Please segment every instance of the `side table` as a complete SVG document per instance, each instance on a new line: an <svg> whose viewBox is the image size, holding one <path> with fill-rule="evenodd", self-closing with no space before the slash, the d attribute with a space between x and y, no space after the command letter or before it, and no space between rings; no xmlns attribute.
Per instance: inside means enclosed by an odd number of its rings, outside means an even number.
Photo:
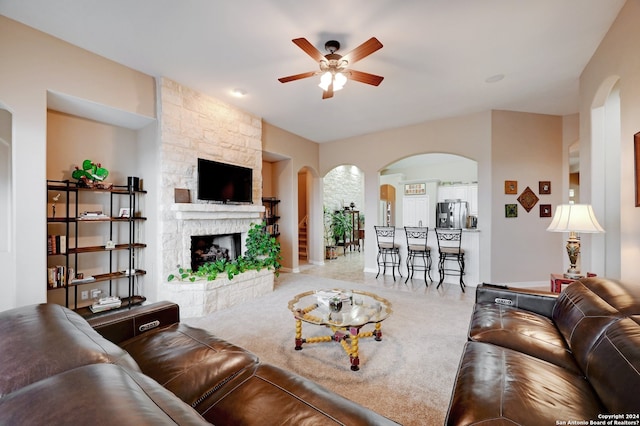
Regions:
<svg viewBox="0 0 640 426"><path fill-rule="evenodd" d="M556 274L552 273L550 276L551 292L557 293L561 293L561 288L563 284L570 284L577 280L575 279L567 278L562 274ZM591 273L587 273L586 277L594 277L598 275Z"/></svg>

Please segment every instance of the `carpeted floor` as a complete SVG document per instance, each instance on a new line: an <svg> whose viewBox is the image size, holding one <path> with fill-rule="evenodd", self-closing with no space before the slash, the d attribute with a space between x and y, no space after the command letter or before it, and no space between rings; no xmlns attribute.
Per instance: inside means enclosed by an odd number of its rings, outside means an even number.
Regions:
<svg viewBox="0 0 640 426"><path fill-rule="evenodd" d="M276 280L276 288L274 292L262 298L200 318L182 319L185 323L207 329L219 336L254 352L263 361L291 370L404 425L443 425L450 395L466 335L474 298L474 288L470 288L464 294L456 284L446 284L438 290L434 284L426 288L423 281L391 282L386 278L366 283L356 283L305 274L282 273ZM294 320L286 304L294 295L308 290L333 288L358 289L375 293L391 301L394 313L382 323L383 337L381 343L370 338L360 339L361 369L356 372L351 371L348 357L338 342L305 344L302 351L294 351ZM328 329L303 323L303 337L326 335Z"/></svg>

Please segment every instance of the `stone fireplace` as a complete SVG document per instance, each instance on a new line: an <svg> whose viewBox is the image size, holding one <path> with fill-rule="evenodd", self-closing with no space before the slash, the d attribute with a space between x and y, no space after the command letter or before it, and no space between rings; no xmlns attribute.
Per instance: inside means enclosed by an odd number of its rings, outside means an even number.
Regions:
<svg viewBox="0 0 640 426"><path fill-rule="evenodd" d="M264 208L261 203L262 173L262 119L165 78L160 78L159 82L160 148L159 204L160 208L159 227L160 236L158 261L161 278L158 288L158 298L174 301L180 305L182 317L200 316L233 305L273 290L273 270L246 272L230 280L220 277L213 281L182 282L178 281L166 282L166 276L176 272L178 265L184 268L191 268L191 253L192 237L211 235L239 235L240 254L244 253L247 234L251 223L260 222ZM214 204L201 201L197 198L197 158L201 158L253 168L253 205ZM189 189L191 196L191 203L175 203L174 192L176 188Z"/></svg>
<svg viewBox="0 0 640 426"><path fill-rule="evenodd" d="M234 205L193 203L194 204L172 204L171 209L174 220L176 238L171 241L166 241L163 250L167 258L165 262L178 259L179 264L187 267L191 266L193 241L214 244L216 236L219 246L231 243L234 247L226 247L236 255L244 253L247 233L251 223L260 221L264 207L260 205ZM173 281L164 284L161 289L164 297L179 304L183 317L192 317L201 316L228 307L273 291L273 270L268 270L246 272L231 279L219 276L215 281Z"/></svg>

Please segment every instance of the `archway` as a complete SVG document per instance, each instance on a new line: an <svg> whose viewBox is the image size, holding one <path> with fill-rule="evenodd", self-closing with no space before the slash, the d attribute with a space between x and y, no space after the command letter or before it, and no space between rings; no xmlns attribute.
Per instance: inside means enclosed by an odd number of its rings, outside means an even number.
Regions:
<svg viewBox="0 0 640 426"><path fill-rule="evenodd" d="M426 153L412 156L393 162L380 171L380 185L392 186L395 193L395 202L389 199L380 204L378 224L387 224L389 203L393 203L391 209L394 213L389 224L396 227L411 226L417 226L421 223L425 226L436 227L435 203L449 199L459 199L468 203L467 208L467 215L477 218L478 214L477 190L478 174L478 162L458 155L439 153ZM415 209L420 206L421 211L416 213ZM465 221L462 226L467 226Z"/></svg>
<svg viewBox="0 0 640 426"><path fill-rule="evenodd" d="M345 255L347 251L362 251L365 236L363 227L365 219L364 214L365 207L364 188L364 172L355 165L340 165L329 171L323 178L323 212L329 216L324 218L325 227L323 234L325 246L337 245L342 247L338 251ZM345 233L336 233L332 231L336 222L348 225ZM338 220L343 217L343 221Z"/></svg>

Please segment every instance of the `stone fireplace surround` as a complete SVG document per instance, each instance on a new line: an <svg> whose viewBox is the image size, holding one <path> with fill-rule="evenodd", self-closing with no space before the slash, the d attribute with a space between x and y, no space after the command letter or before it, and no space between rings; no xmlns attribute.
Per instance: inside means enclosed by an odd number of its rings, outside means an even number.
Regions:
<svg viewBox="0 0 640 426"><path fill-rule="evenodd" d="M188 268L191 262L191 236L241 233L242 253L246 250L246 237L251 223L259 222L264 209L263 205L238 205L193 203L195 204L172 204L171 211L176 228L175 235L181 236L171 241L165 241L163 251L177 260L178 264ZM175 281L164 283L161 287L162 297L180 304L181 314L185 318L202 316L266 294L273 291L274 275L272 270L249 271L230 279L219 276L215 281Z"/></svg>
<svg viewBox="0 0 640 426"><path fill-rule="evenodd" d="M251 223L260 221L263 208L261 203L262 173L262 119L258 117L166 78L159 78L158 83L159 88L158 109L160 128L159 217L158 269L161 274L157 289L157 298L178 302L184 317L199 316L243 301L273 289L273 271L248 272L235 277L230 282L225 278L219 278L211 282L167 282L167 275L175 272L178 264L188 267L190 263L190 235L204 235L240 233L244 253L247 232ZM198 200L192 203L176 204L174 191L177 187L186 189L197 195L197 158L203 158L253 168L253 205L231 205L203 203ZM244 283L247 276L256 278Z"/></svg>

